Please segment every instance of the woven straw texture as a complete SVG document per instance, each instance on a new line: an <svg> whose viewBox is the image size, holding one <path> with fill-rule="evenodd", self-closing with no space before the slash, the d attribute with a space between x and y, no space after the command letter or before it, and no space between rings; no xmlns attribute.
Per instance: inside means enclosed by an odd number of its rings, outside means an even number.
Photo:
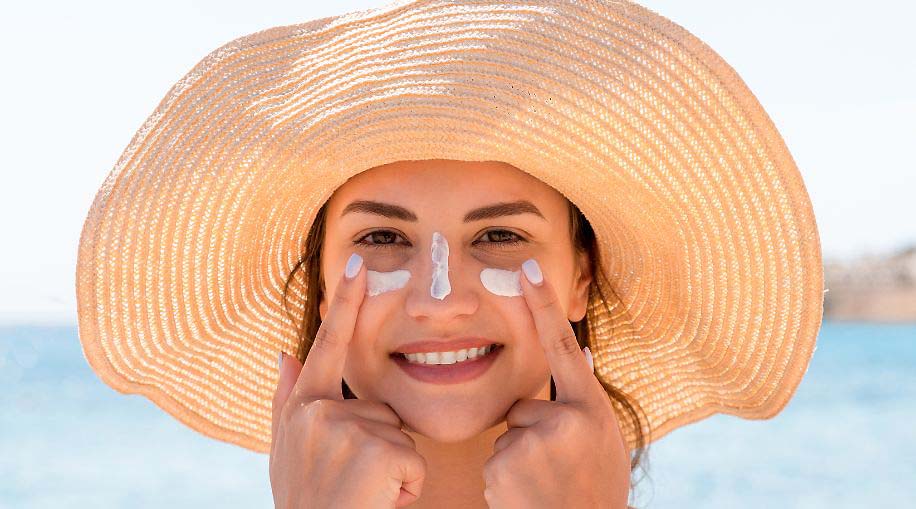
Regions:
<svg viewBox="0 0 916 509"><path fill-rule="evenodd" d="M788 402L808 367L823 314L823 273L819 239L811 204L797 167L776 128L746 84L720 56L683 28L636 3L601 1L422 1L391 2L383 7L269 29L235 39L207 55L171 89L136 134L101 187L87 215L80 241L76 279L80 339L88 362L102 380L121 393L142 394L183 423L208 436L266 454L270 447L271 398L278 381L277 353L297 351L296 326L283 310L282 291L318 209L338 186L360 171L398 160L443 159L505 161L551 185L577 205L595 229L611 288L620 302L590 304L588 314L596 329L590 345L597 375L635 398L647 413L652 439L717 412L758 420L776 415ZM305 292L301 286L292 286L292 311L301 316ZM632 448L635 430L623 426Z"/></svg>

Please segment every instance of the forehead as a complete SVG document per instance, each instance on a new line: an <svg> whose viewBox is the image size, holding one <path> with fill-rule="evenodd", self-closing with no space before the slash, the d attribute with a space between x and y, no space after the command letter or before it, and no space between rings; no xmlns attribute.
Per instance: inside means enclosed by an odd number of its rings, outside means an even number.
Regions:
<svg viewBox="0 0 916 509"><path fill-rule="evenodd" d="M495 161L424 160L420 161L400 161L372 168L355 175L337 189L330 199L329 212L335 216L354 199L370 199L401 205L417 212L421 219L436 212L461 214L474 206L525 199L531 201L548 217L566 214L566 199L561 193L535 177L507 163Z"/></svg>

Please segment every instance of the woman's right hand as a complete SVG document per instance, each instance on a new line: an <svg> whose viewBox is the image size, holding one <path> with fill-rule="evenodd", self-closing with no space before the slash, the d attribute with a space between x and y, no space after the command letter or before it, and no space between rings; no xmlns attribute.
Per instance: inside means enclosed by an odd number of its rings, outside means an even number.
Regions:
<svg viewBox="0 0 916 509"><path fill-rule="evenodd" d="M270 478L275 507L286 509L338 507L392 509L410 504L420 496L426 472L426 460L417 452L414 439L402 430L403 422L388 404L364 400L344 400L341 386L343 370L357 315L365 293L366 270L362 266L352 281L343 275L303 365L293 356L284 354L280 370L280 379L273 401L272 438L270 457Z"/></svg>

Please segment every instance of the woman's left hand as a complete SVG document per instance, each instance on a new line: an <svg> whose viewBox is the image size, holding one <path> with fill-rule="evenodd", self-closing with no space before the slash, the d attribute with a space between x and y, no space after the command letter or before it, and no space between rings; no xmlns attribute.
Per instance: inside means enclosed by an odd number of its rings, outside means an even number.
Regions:
<svg viewBox="0 0 916 509"><path fill-rule="evenodd" d="M546 278L538 285L533 284L524 276L520 276L522 289L550 367L556 389L556 401L533 399L519 399L507 413L507 431L494 442L494 454L484 465L485 498L490 508L627 508L630 468L629 454L608 395L590 367L561 306L554 289Z"/></svg>

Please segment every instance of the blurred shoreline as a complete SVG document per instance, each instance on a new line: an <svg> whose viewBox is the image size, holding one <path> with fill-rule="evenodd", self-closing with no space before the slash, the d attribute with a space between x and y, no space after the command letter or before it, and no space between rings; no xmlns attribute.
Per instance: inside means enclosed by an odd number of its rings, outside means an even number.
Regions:
<svg viewBox="0 0 916 509"><path fill-rule="evenodd" d="M839 321L906 322L916 322L916 244L885 254L870 254L847 260L824 260L825 291L824 318Z"/></svg>

